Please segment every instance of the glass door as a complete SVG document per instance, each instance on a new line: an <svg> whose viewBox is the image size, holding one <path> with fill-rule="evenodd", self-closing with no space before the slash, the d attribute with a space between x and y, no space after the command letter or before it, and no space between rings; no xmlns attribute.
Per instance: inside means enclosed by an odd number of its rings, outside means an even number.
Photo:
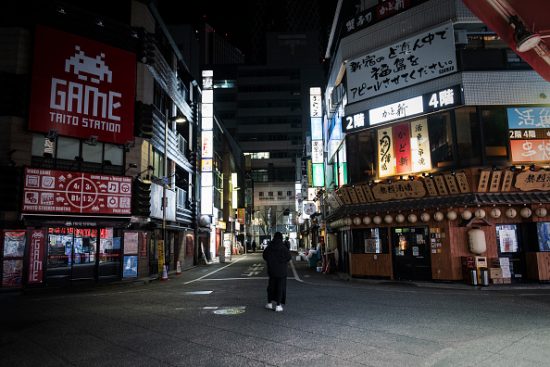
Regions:
<svg viewBox="0 0 550 367"><path fill-rule="evenodd" d="M525 261L523 249L519 240L518 231L518 226L514 224L507 224L505 225L496 225L498 256L507 260L499 261L504 278L511 278L511 280L517 282L522 281L525 267Z"/></svg>
<svg viewBox="0 0 550 367"><path fill-rule="evenodd" d="M428 227L404 227L402 228L392 228L392 250L394 269L394 275L395 279L406 280L431 280L432 277L431 272L430 247L428 239Z"/></svg>

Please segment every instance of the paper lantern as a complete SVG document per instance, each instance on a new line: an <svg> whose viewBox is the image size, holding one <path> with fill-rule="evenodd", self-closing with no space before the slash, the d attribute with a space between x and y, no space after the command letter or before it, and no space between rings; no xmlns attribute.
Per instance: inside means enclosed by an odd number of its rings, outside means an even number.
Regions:
<svg viewBox="0 0 550 367"><path fill-rule="evenodd" d="M346 226L350 226L352 223L352 219L348 217L346 219L345 217L344 223Z"/></svg>
<svg viewBox="0 0 550 367"><path fill-rule="evenodd" d="M469 220L471 219L473 215L471 211L469 210L465 210L461 213L461 217L465 220Z"/></svg>
<svg viewBox="0 0 550 367"><path fill-rule="evenodd" d="M407 218L410 223L416 223L417 221L417 215L413 214L409 214Z"/></svg>
<svg viewBox="0 0 550 367"><path fill-rule="evenodd" d="M354 217L353 220L353 224L356 225L360 225L362 221L360 217Z"/></svg>
<svg viewBox="0 0 550 367"><path fill-rule="evenodd" d="M393 222L393 218L392 216L388 214L389 215L385 215L384 220L385 223L390 224Z"/></svg>
<svg viewBox="0 0 550 367"><path fill-rule="evenodd" d="M547 209L543 207L539 207L535 210L535 214L539 217L543 217L547 216Z"/></svg>
<svg viewBox="0 0 550 367"><path fill-rule="evenodd" d="M532 210L530 208L526 207L525 207L521 209L520 212L521 217L526 218L532 217L531 216L532 214Z"/></svg>
<svg viewBox="0 0 550 367"><path fill-rule="evenodd" d="M485 210L480 208L477 208L474 213L475 217L480 219L485 218L486 214Z"/></svg>
<svg viewBox="0 0 550 367"><path fill-rule="evenodd" d="M496 208L493 208L490 213L491 217L496 219L499 218L500 218L501 214L502 214L500 209Z"/></svg>
<svg viewBox="0 0 550 367"><path fill-rule="evenodd" d="M430 219L430 214L426 212L423 212L420 217L421 221L424 222L428 222Z"/></svg>
<svg viewBox="0 0 550 367"><path fill-rule="evenodd" d="M399 223L403 223L405 220L405 216L402 214L397 214L395 218L396 222Z"/></svg>
<svg viewBox="0 0 550 367"><path fill-rule="evenodd" d="M458 216L456 211L452 210L447 213L447 219L451 221L456 220Z"/></svg>
<svg viewBox="0 0 550 367"><path fill-rule="evenodd" d="M443 213L439 211L438 210L435 214L434 212L434 220L438 222L441 222L445 217Z"/></svg>
<svg viewBox="0 0 550 367"><path fill-rule="evenodd" d="M382 218L381 217L377 215L377 217L376 215L373 219L373 222L376 224L380 224L382 222Z"/></svg>
<svg viewBox="0 0 550 367"><path fill-rule="evenodd" d="M485 235L482 229L472 229L468 231L469 247L469 251L477 255L481 255L482 253L486 252L486 244Z"/></svg>
<svg viewBox="0 0 550 367"><path fill-rule="evenodd" d="M517 215L517 211L513 208L508 208L505 213L508 218L512 219L516 217Z"/></svg>
<svg viewBox="0 0 550 367"><path fill-rule="evenodd" d="M368 225L370 224L372 220L371 217L367 216L364 216L362 220L363 222L363 224Z"/></svg>

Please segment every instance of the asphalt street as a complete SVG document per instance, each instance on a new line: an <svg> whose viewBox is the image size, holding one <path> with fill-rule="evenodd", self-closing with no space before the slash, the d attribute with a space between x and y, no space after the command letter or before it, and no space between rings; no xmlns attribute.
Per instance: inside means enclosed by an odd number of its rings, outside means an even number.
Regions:
<svg viewBox="0 0 550 367"><path fill-rule="evenodd" d="M83 289L77 288L0 294L0 366L349 366L550 366L550 286L477 288L459 284L409 283L382 281L342 280L335 276L317 273L304 262L292 261L289 265L287 304L281 313L265 310L267 277L263 261L259 253L235 256L228 263L197 266L165 281L119 283Z"/></svg>

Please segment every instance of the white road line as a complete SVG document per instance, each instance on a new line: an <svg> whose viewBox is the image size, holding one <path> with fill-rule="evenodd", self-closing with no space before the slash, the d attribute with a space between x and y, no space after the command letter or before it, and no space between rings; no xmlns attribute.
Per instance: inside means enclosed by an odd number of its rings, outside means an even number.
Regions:
<svg viewBox="0 0 550 367"><path fill-rule="evenodd" d="M185 282L184 284L189 284L203 279L204 278L216 273L244 259L246 257L242 257L232 262L225 266L206 274L203 276L193 280Z"/></svg>
<svg viewBox="0 0 550 367"><path fill-rule="evenodd" d="M264 280L269 278L267 277L237 277L233 278L217 278L201 279L197 279L198 282L198 280L205 281L222 281L241 280L255 280L260 279Z"/></svg>

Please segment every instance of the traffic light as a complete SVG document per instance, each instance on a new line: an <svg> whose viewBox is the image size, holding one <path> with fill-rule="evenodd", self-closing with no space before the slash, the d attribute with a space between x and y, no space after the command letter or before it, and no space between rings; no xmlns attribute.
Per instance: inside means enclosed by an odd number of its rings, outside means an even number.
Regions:
<svg viewBox="0 0 550 367"><path fill-rule="evenodd" d="M134 135L136 136L148 139L152 138L153 134L153 106L151 105L145 104L139 101L136 101L135 106L135 112Z"/></svg>
<svg viewBox="0 0 550 367"><path fill-rule="evenodd" d="M140 179L142 178L136 178L134 181L133 195L132 212L134 215L146 217L150 216L151 196L151 181Z"/></svg>

